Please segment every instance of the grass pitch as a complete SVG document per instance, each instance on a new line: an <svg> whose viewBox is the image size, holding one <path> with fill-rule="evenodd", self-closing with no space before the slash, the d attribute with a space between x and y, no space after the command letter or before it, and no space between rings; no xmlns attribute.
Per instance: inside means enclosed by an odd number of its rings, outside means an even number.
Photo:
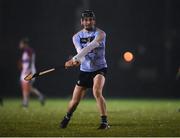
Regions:
<svg viewBox="0 0 180 138"><path fill-rule="evenodd" d="M5 99L3 108L0 106L0 137L7 136L55 136L59 137L66 136L101 136L105 137L116 136L167 136L180 136L180 113L178 110L180 107L180 100L136 100L108 99L107 101L108 117L111 128L108 130L96 130L99 125L99 115L97 111L96 104L95 100L84 99L80 104L73 117L67 129L63 129L59 128L59 123L62 118L66 112L67 105L69 100L55 99L48 99L46 105L43 107L41 107L37 100L31 100L29 108L27 110L23 109L20 105L21 103L20 99Z"/></svg>

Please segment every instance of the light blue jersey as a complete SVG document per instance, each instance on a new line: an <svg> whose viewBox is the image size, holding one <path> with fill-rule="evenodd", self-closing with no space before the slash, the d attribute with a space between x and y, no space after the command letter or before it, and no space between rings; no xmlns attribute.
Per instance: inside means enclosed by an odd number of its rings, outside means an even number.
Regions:
<svg viewBox="0 0 180 138"><path fill-rule="evenodd" d="M103 68L107 68L107 65L105 57L105 42L106 38L104 36L104 38L98 47L93 50L87 54L84 58L84 59L81 63L80 70L86 72L93 72ZM78 53L83 48L87 46L87 44L96 38L99 33L103 31L98 28L93 29L95 30L89 31L88 31L84 29L80 31L76 34L73 37L73 42Z"/></svg>

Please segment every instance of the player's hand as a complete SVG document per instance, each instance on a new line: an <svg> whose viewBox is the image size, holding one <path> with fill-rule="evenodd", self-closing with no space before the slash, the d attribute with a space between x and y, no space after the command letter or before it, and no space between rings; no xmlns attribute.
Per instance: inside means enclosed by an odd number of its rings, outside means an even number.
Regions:
<svg viewBox="0 0 180 138"><path fill-rule="evenodd" d="M65 63L65 67L66 69L72 67L76 67L80 65L81 64L77 61L73 61L73 59L71 59L66 62Z"/></svg>
<svg viewBox="0 0 180 138"><path fill-rule="evenodd" d="M80 62L76 61L74 62L73 63L74 67L78 67L80 64Z"/></svg>

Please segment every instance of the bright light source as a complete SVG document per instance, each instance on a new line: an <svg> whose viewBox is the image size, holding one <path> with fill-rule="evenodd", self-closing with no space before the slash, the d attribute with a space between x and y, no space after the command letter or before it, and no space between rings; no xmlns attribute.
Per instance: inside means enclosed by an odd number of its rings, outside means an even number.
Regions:
<svg viewBox="0 0 180 138"><path fill-rule="evenodd" d="M126 51L125 53L124 51L123 57L126 62L131 62L133 60L134 56L132 52L128 51Z"/></svg>

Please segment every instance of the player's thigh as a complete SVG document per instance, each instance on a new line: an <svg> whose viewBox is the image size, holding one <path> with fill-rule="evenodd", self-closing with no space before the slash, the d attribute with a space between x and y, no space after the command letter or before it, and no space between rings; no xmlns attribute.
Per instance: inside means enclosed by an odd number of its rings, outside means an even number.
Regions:
<svg viewBox="0 0 180 138"><path fill-rule="evenodd" d="M93 93L96 92L97 93L98 92L102 92L103 86L104 88L105 81L105 77L103 75L99 74L98 74L94 77L93 82Z"/></svg>
<svg viewBox="0 0 180 138"><path fill-rule="evenodd" d="M73 92L72 100L77 100L78 101L82 98L83 98L84 95L86 91L86 88L81 86L76 85Z"/></svg>
<svg viewBox="0 0 180 138"><path fill-rule="evenodd" d="M21 81L21 87L23 92L29 92L31 88L31 84L29 82Z"/></svg>

